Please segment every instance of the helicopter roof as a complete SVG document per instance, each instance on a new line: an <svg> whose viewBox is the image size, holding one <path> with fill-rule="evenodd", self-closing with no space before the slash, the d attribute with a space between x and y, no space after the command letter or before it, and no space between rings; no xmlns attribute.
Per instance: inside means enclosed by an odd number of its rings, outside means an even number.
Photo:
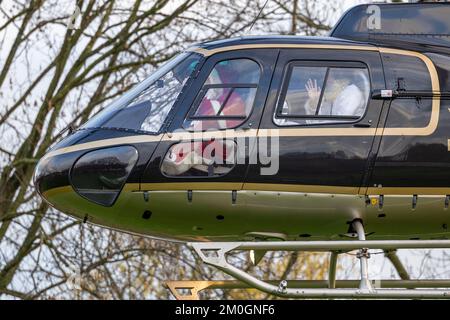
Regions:
<svg viewBox="0 0 450 320"><path fill-rule="evenodd" d="M276 45L280 45L280 47L291 44L305 44L328 45L346 45L350 46L361 45L367 46L368 42L363 42L343 39L332 37L304 36L293 36L271 35L266 35L262 36L244 36L227 39L206 42L197 44L196 47L208 50L231 47L246 45L255 45L255 48L266 44L276 48Z"/></svg>

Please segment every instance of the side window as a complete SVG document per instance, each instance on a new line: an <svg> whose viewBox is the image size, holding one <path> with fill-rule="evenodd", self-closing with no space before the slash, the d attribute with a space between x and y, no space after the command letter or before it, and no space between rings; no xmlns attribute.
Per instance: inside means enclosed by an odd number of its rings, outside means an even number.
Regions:
<svg viewBox="0 0 450 320"><path fill-rule="evenodd" d="M237 127L247 119L252 110L260 76L260 68L258 64L252 60L248 59L235 59L222 61L217 63L209 75L198 95L191 112L185 121L183 127L190 130L225 129Z"/></svg>
<svg viewBox="0 0 450 320"><path fill-rule="evenodd" d="M387 88L392 89L426 91L431 91L432 89L430 74L426 65L420 58L416 57L397 54L391 54L383 53L382 56L386 78Z"/></svg>
<svg viewBox="0 0 450 320"><path fill-rule="evenodd" d="M415 91L424 91L429 92L433 90L429 70L423 61L416 57L394 54L388 54L384 53L382 55L387 85L388 89ZM431 118L432 104L433 99L429 98L414 99L402 98L397 98L391 102L388 116L386 124L386 128L395 127L426 127Z"/></svg>
<svg viewBox="0 0 450 320"><path fill-rule="evenodd" d="M310 124L352 122L357 120L363 116L368 102L370 91L370 80L368 71L365 67L305 66L294 65L289 66L286 78L274 119L274 122L278 125L306 125Z"/></svg>

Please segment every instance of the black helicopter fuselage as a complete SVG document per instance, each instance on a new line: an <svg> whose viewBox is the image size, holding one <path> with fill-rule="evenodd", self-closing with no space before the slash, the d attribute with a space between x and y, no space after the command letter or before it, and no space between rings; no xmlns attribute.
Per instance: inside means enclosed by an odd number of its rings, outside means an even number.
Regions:
<svg viewBox="0 0 450 320"><path fill-rule="evenodd" d="M366 8L361 6L346 14L329 38L305 37L246 37L202 44L187 51L179 63L192 59L195 66L185 80L176 96L170 96L172 105L157 130L150 131L143 124L156 100L147 105L135 100L143 95L138 92L121 103L132 107L118 106L113 116L108 114L94 125L86 125L69 135L51 149L40 161L35 176L36 185L41 195L56 209L93 223L134 233L175 240L228 241L260 239L334 239L346 234L352 220L362 219L370 239L442 238L450 235L450 150L450 46L435 45L436 38L411 37L370 37L363 41L363 33L349 32L345 25ZM220 165L207 163L190 166L177 158L176 146L196 143L203 148L222 137L227 147L242 144L240 162ZM320 111L330 96L336 99L336 83L360 93L363 101L361 113L345 114ZM310 98L304 88L311 78L321 92L315 113L309 113L297 106ZM238 80L239 66L229 76L230 80L217 84L210 80L217 68L231 68L236 61L242 62L243 74ZM217 114L201 114L199 106L217 91L224 96ZM143 90L152 85L162 98L172 79L144 85ZM232 111L239 101L245 104L245 112ZM351 81L336 80L339 75L351 74ZM192 129L199 124L207 125L199 133ZM449 5L438 9L449 12Z"/></svg>

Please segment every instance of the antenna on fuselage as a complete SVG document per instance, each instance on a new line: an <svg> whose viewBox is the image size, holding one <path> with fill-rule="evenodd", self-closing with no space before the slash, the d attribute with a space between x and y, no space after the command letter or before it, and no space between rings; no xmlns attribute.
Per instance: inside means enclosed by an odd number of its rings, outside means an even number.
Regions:
<svg viewBox="0 0 450 320"><path fill-rule="evenodd" d="M251 24L248 31L247 32L247 33L251 32L252 29L254 25L259 18L261 14L268 2L268 0L266 0L266 1L263 6L258 13L258 14L254 19Z"/></svg>

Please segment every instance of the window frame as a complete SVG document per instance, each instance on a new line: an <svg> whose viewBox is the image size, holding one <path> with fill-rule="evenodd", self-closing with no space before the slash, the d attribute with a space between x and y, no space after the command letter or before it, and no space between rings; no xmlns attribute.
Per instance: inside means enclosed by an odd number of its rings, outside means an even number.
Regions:
<svg viewBox="0 0 450 320"><path fill-rule="evenodd" d="M281 87L272 119L272 122L278 127L301 126L311 126L337 124L353 124L362 120L366 115L371 97L372 87L372 81L370 73L370 69L367 64L361 61L325 61L303 60L294 60L286 63L282 77ZM327 85L328 78L331 68L352 69L365 69L369 77L369 93L365 104L364 113L360 116L330 115L321 115L317 114L321 104ZM314 115L298 115L294 114L290 115L282 114L283 105L286 99L293 70L296 67L326 67L327 69L324 77L323 86ZM279 124L274 120L293 120L298 119L302 120L306 119L319 120L328 120L326 119L336 120L336 122L317 123Z"/></svg>
<svg viewBox="0 0 450 320"><path fill-rule="evenodd" d="M182 127L190 131L193 130L185 125L186 121L198 121L231 120L243 120L239 125L223 128L217 128L214 130L226 130L238 128L244 124L251 116L254 110L255 101L260 87L262 77L264 76L262 67L260 63L254 59L248 56L241 56L243 57L224 58L216 61L212 67L208 72L208 76L206 78L197 94L187 115L183 121ZM249 60L255 62L259 69L259 77L257 83L234 83L212 84L205 84L209 76L218 64L224 61L231 61L234 60ZM237 115L221 116L219 114L224 108L235 88L256 89L255 94L249 114L244 116ZM229 95L219 110L218 115L210 116L195 115L208 90L214 88L231 89Z"/></svg>

